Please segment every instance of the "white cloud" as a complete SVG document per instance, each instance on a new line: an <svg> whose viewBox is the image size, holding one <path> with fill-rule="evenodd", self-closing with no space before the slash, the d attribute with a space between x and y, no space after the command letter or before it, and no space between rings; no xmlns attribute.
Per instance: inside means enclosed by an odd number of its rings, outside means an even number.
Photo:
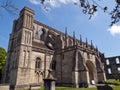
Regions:
<svg viewBox="0 0 120 90"><path fill-rule="evenodd" d="M60 3L66 4L72 1L73 0L59 0Z"/></svg>
<svg viewBox="0 0 120 90"><path fill-rule="evenodd" d="M46 0L44 4L43 10L46 11L47 11L49 10L50 12L51 8L55 8L60 7L63 3L64 5L68 4L73 3L71 4L78 3L80 1L78 0ZM29 2L35 5L40 5L41 4L41 0L28 0Z"/></svg>
<svg viewBox="0 0 120 90"><path fill-rule="evenodd" d="M48 4L52 7L59 7L60 4L55 0L50 0L49 2L49 0L44 3L47 4Z"/></svg>
<svg viewBox="0 0 120 90"><path fill-rule="evenodd" d="M116 34L120 34L120 26L116 25L111 26L108 30L114 37Z"/></svg>
<svg viewBox="0 0 120 90"><path fill-rule="evenodd" d="M39 5L40 4L40 0L29 0L32 4Z"/></svg>
<svg viewBox="0 0 120 90"><path fill-rule="evenodd" d="M62 4L67 4L77 2L79 2L79 0L46 0L45 4L49 5L47 4L51 5L49 6L56 8L54 7L58 7ZM40 4L40 0L29 0L32 4L39 5Z"/></svg>

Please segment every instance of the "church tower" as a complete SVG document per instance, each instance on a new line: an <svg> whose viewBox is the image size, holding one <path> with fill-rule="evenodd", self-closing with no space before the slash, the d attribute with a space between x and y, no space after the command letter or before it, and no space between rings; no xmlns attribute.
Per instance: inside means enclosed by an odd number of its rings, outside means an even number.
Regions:
<svg viewBox="0 0 120 90"><path fill-rule="evenodd" d="M34 11L26 7L25 7L21 10L20 15L18 21L18 23L19 21L18 26L20 22L21 24L19 25L23 25L19 27L21 27L20 32L22 34L19 34L21 39L19 47L20 52L19 50L19 57L18 61L19 59L18 63L19 61L18 70L16 84L18 85L23 83L24 84L28 85L30 83L29 79L30 81L29 77L30 79L30 75L31 69L30 71L31 65L31 61L30 63L31 58L32 44L32 36L33 28L33 24L34 18L33 20L34 15Z"/></svg>
<svg viewBox="0 0 120 90"><path fill-rule="evenodd" d="M5 70L4 74L4 78L3 82L9 83L14 86L14 85L21 84L21 83L24 84L28 84L30 79L29 78L31 65L30 62L31 51L32 41L33 24L34 18L33 20L34 15L34 11L26 7L24 7L21 11L19 15L19 18L18 19L14 21L12 33L10 35L9 45L8 48L7 61ZM24 81L26 82L23 82Z"/></svg>

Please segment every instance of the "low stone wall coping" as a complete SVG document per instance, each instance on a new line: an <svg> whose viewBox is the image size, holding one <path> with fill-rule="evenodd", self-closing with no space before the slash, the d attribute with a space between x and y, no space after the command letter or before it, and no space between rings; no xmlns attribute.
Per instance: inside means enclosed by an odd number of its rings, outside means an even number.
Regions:
<svg viewBox="0 0 120 90"><path fill-rule="evenodd" d="M10 86L9 84L0 84L0 90L9 90Z"/></svg>

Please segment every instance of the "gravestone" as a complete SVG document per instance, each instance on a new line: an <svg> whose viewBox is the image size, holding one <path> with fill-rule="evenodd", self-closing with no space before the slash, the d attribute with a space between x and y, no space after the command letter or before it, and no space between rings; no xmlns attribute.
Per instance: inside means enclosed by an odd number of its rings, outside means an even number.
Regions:
<svg viewBox="0 0 120 90"><path fill-rule="evenodd" d="M52 76L51 72L53 71L51 69L47 71L49 72L47 78L42 80L44 80L44 90L55 90L55 83L56 79Z"/></svg>

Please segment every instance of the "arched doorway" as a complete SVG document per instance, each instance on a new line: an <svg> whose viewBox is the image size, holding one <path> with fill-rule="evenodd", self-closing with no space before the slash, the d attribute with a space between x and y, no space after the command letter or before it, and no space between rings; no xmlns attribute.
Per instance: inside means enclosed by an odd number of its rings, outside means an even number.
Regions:
<svg viewBox="0 0 120 90"><path fill-rule="evenodd" d="M90 84L95 84L95 77L94 79L95 75L95 68L94 64L90 61L88 60L86 63L86 64L88 71L89 80Z"/></svg>

